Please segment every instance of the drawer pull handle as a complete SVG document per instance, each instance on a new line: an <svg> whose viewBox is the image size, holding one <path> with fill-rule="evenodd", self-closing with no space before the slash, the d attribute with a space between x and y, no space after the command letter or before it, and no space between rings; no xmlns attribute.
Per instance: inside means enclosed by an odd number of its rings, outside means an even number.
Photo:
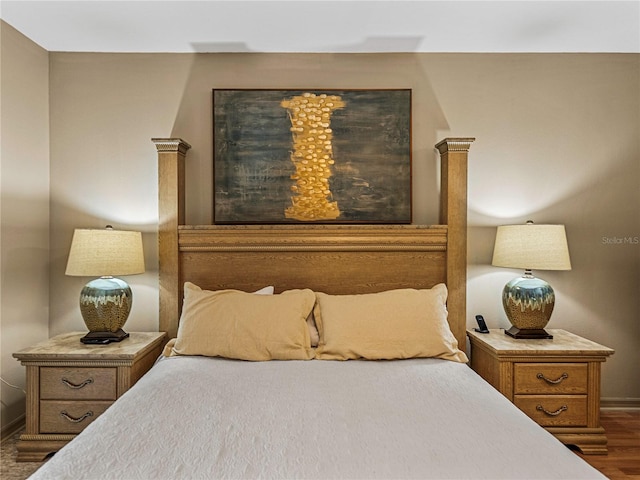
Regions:
<svg viewBox="0 0 640 480"><path fill-rule="evenodd" d="M79 389L83 388L88 385L93 383L94 379L90 378L84 381L79 384L75 384L71 382L65 378L62 378L61 380L63 384L72 389Z"/></svg>
<svg viewBox="0 0 640 480"><path fill-rule="evenodd" d="M563 405L556 411L555 412L551 412L547 410L541 405L537 405L535 410L541 411L550 416L557 416L568 409L567 405Z"/></svg>
<svg viewBox="0 0 640 480"><path fill-rule="evenodd" d="M558 384L569 377L569 376L565 371L560 377L555 380L547 378L544 374L540 373L536 374L538 379L542 379L545 381L550 384Z"/></svg>
<svg viewBox="0 0 640 480"><path fill-rule="evenodd" d="M93 416L93 412L91 411L86 412L85 414L78 418L75 418L69 415L66 411L62 411L61 413L60 411L60 416L64 418L68 421L74 423L79 423L86 419L86 418L91 417Z"/></svg>

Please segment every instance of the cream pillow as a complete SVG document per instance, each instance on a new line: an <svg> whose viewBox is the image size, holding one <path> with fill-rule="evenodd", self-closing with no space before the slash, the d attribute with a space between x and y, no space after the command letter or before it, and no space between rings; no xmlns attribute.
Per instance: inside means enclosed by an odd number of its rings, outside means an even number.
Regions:
<svg viewBox="0 0 640 480"><path fill-rule="evenodd" d="M320 337L315 358L328 360L367 359L398 359L422 357L435 357L464 363L468 361L466 355L458 349L458 344L448 325L446 308L447 290L445 284L439 284L430 289L421 290L411 289L400 289L371 294L351 295L331 295L316 292L316 303L314 314Z"/></svg>
<svg viewBox="0 0 640 480"><path fill-rule="evenodd" d="M314 305L315 297L311 290L290 290L277 295L259 295L233 290L207 291L187 282L184 287L184 302L176 341L171 354L214 356L254 361L300 359L309 359L313 357L306 320Z"/></svg>
<svg viewBox="0 0 640 480"><path fill-rule="evenodd" d="M175 344L177 338L173 338L168 341L163 350L162 356L167 357L173 355L173 348ZM266 286L254 292L254 294L265 295L274 295L274 286ZM187 282L191 286L195 286L193 283ZM313 342L313 335L312 337L311 337ZM308 324L308 318L307 321ZM314 326L315 329L315 323Z"/></svg>

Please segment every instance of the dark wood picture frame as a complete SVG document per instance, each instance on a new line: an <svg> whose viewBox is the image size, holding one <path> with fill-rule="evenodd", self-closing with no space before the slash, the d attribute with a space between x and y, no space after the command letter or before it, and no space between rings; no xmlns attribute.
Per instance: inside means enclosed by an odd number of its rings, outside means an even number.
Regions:
<svg viewBox="0 0 640 480"><path fill-rule="evenodd" d="M411 89L288 90L266 89L212 89L213 119L214 224L336 223L341 224L410 224L412 219L411 166L412 147L411 126Z"/></svg>

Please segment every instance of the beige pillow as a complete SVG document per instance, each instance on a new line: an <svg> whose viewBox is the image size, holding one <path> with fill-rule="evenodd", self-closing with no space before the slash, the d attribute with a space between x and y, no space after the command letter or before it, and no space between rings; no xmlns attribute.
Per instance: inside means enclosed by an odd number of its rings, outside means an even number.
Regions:
<svg viewBox="0 0 640 480"><path fill-rule="evenodd" d="M371 294L351 295L330 295L316 292L316 303L314 314L320 337L316 358L328 360L367 359L398 359L422 357L435 357L464 363L468 361L466 355L458 349L458 344L448 325L446 308L447 290L445 284L439 284L430 289L421 290L411 289L400 289Z"/></svg>
<svg viewBox="0 0 640 480"><path fill-rule="evenodd" d="M172 350L173 354L215 356L254 361L300 359L309 359L313 357L306 320L314 305L315 297L311 290L290 290L277 295L259 295L233 290L207 291L187 282L184 287L184 302L176 341Z"/></svg>
<svg viewBox="0 0 640 480"><path fill-rule="evenodd" d="M166 357L170 356L174 354L173 349L177 338L171 338L167 343L163 349L162 356ZM274 286L266 286L252 293L262 295L274 295ZM194 284L187 282L191 287L195 287L200 288ZM311 338L313 343L313 335ZM309 321L307 318L307 324ZM315 345L317 347L317 341ZM312 317L312 314L309 315ZM314 327L315 329L315 322Z"/></svg>

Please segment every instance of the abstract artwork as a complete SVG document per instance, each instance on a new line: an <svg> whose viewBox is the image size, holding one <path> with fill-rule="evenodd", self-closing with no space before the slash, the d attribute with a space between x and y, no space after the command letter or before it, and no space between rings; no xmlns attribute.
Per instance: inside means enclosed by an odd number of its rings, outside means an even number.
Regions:
<svg viewBox="0 0 640 480"><path fill-rule="evenodd" d="M411 223L411 90L245 90L213 89L214 224L331 223Z"/></svg>

